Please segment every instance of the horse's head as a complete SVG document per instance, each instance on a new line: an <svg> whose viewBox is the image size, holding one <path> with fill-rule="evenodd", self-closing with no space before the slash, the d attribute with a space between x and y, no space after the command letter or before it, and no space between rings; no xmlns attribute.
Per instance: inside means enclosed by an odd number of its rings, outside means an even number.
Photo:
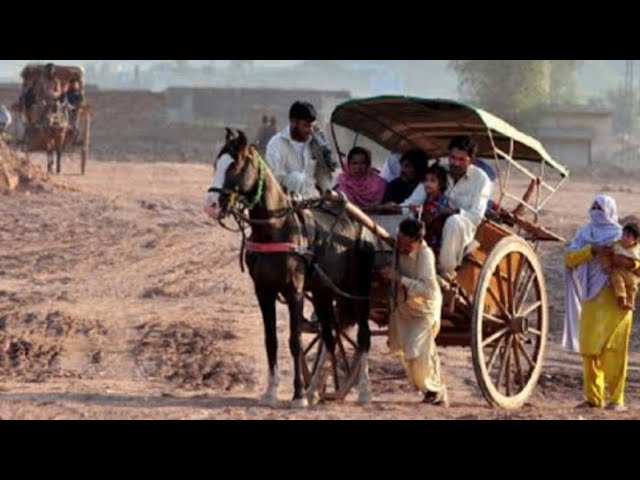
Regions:
<svg viewBox="0 0 640 480"><path fill-rule="evenodd" d="M205 209L212 218L222 218L239 202L245 205L252 202L258 194L258 184L260 180L261 168L258 154L255 148L249 144L246 135L241 131L233 131L227 127L226 132L225 144L216 160L214 180L208 194Z"/></svg>

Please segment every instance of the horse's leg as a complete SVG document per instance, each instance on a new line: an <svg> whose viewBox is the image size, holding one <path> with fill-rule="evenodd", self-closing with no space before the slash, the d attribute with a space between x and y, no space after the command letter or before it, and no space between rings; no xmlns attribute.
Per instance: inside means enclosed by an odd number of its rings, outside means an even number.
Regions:
<svg viewBox="0 0 640 480"><path fill-rule="evenodd" d="M49 173L53 173L53 152L49 150L48 149L46 153L47 155L47 172Z"/></svg>
<svg viewBox="0 0 640 480"><path fill-rule="evenodd" d="M358 330L357 339L360 358L360 376L358 386L358 403L366 405L371 403L370 381L368 363L368 355L371 344L371 333L369 325L370 302L369 297L371 288L370 279L372 275L374 264L374 252L366 250L356 250L357 257L356 261L359 267L355 270L360 273L356 280L356 290L359 296L367 297L367 300L358 301L355 310L358 314Z"/></svg>
<svg viewBox="0 0 640 480"><path fill-rule="evenodd" d="M369 301L362 301L358 309L358 331L357 338L360 368L360 373L358 385L358 403L366 405L371 403L371 397L370 382L368 362L368 355L371 343L371 333L369 325Z"/></svg>
<svg viewBox="0 0 640 480"><path fill-rule="evenodd" d="M61 149L56 149L55 153L56 157L56 173L59 174L61 173L61 156L62 154Z"/></svg>
<svg viewBox="0 0 640 480"><path fill-rule="evenodd" d="M267 355L269 369L268 384L265 392L260 399L260 404L266 406L275 406L278 400L278 396L279 376L277 366L277 342L276 319L276 303L277 291L257 286L255 288L263 318L265 337L265 344Z"/></svg>
<svg viewBox="0 0 640 480"><path fill-rule="evenodd" d="M309 402L313 404L318 402L320 398L318 391L320 384L324 377L325 364L328 358L327 355L335 356L335 339L332 331L332 327L335 323L335 313L333 305L333 297L331 292L325 288L313 289L313 301L314 309L321 326L321 331L323 346L317 368L313 375L306 393Z"/></svg>
<svg viewBox="0 0 640 480"><path fill-rule="evenodd" d="M301 335L303 316L304 295L301 287L299 290L294 290L285 296L289 307L290 325L290 331L289 344L290 350L294 364L294 393L292 403L293 408L305 408L308 404L307 399L303 397L304 390L302 378L301 363L303 360L301 342Z"/></svg>

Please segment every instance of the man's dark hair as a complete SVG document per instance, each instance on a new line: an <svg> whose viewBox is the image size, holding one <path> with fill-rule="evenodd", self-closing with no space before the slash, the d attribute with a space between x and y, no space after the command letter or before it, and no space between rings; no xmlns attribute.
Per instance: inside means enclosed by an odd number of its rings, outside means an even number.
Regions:
<svg viewBox="0 0 640 480"><path fill-rule="evenodd" d="M358 146L356 146L351 149L348 154L347 158L348 162L350 162L354 156L359 154L364 155L368 164L371 165L372 160L370 151L362 147Z"/></svg>
<svg viewBox="0 0 640 480"><path fill-rule="evenodd" d="M426 171L428 167L429 157L423 150L416 148L408 151L403 154L400 160L400 163L407 161L411 163L415 171L417 180L420 182L424 181Z"/></svg>
<svg viewBox="0 0 640 480"><path fill-rule="evenodd" d="M267 115L263 115L262 120L262 124L266 125L268 122L268 117Z"/></svg>
<svg viewBox="0 0 640 480"><path fill-rule="evenodd" d="M636 240L640 239L640 227L635 223L627 223L623 228L623 233L626 233L632 235Z"/></svg>
<svg viewBox="0 0 640 480"><path fill-rule="evenodd" d="M414 240L420 240L424 237L425 233L425 226L423 222L419 220L411 218L407 218L400 223L399 228L399 232L404 235Z"/></svg>
<svg viewBox="0 0 640 480"><path fill-rule="evenodd" d="M441 193L445 192L448 186L448 175L447 170L443 167L437 164L431 166L427 169L425 173L425 177L430 174L435 176L438 181Z"/></svg>
<svg viewBox="0 0 640 480"><path fill-rule="evenodd" d="M448 147L449 151L456 149L465 151L474 162L477 152L477 144L472 140L470 136L456 136L451 139Z"/></svg>
<svg viewBox="0 0 640 480"><path fill-rule="evenodd" d="M289 120L299 120L311 122L315 121L317 116L315 108L309 102L296 101L291 107L289 113Z"/></svg>

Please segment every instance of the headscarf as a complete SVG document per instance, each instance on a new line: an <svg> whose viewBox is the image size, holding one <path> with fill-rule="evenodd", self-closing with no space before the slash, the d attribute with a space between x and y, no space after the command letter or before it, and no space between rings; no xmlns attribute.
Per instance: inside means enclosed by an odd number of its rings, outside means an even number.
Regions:
<svg viewBox="0 0 640 480"><path fill-rule="evenodd" d="M373 171L369 169L368 173L364 176L360 178L354 177L347 171L341 173L337 180L338 190L344 193L351 202L361 207L366 207L380 204L383 198L386 187L386 181Z"/></svg>

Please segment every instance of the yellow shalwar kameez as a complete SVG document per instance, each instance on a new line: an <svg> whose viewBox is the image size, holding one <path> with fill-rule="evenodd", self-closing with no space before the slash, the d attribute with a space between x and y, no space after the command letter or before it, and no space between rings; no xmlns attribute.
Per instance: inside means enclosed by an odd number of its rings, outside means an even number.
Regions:
<svg viewBox="0 0 640 480"><path fill-rule="evenodd" d="M583 301L579 324L579 342L580 352L583 358L584 378L584 393L587 401L594 405L601 407L605 405L605 389L611 403L624 406L624 391L626 380L628 360L628 352L633 312L621 309L611 285L607 284L593 299ZM574 268L581 264L592 260L591 244L583 248L565 253L565 263L570 268ZM640 268L640 261L636 261L636 268Z"/></svg>

